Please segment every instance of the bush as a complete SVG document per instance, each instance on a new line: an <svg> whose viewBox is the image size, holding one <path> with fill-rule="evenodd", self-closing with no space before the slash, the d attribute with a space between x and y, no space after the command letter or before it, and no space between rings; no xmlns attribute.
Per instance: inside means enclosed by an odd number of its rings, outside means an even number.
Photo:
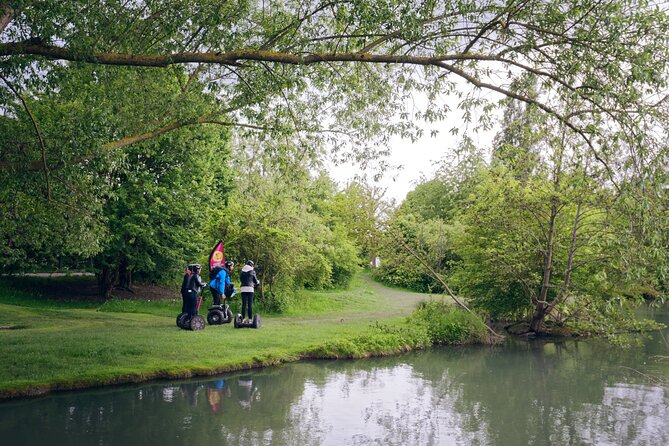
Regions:
<svg viewBox="0 0 669 446"><path fill-rule="evenodd" d="M374 356L382 356L430 347L430 340L426 333L424 328L410 325L396 327L378 323L370 327L369 331L363 335L350 338L337 339L318 346L308 351L307 356L315 358L332 358L336 359L347 358L364 358Z"/></svg>
<svg viewBox="0 0 669 446"><path fill-rule="evenodd" d="M410 317L409 322L413 324L421 324L425 325L429 336L433 344L456 344L485 343L487 338L487 330L482 321L472 314L441 301L422 302Z"/></svg>

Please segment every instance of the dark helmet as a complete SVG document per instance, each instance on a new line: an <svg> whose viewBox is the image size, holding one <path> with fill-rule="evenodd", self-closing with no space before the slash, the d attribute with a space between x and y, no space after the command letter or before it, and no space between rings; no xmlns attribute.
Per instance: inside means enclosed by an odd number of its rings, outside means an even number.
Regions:
<svg viewBox="0 0 669 446"><path fill-rule="evenodd" d="M225 267L228 268L228 269L233 267L234 266L234 262L230 260L229 260L225 262Z"/></svg>
<svg viewBox="0 0 669 446"><path fill-rule="evenodd" d="M251 260L249 260L245 263L248 265L252 267L254 266L254 262Z"/></svg>
<svg viewBox="0 0 669 446"><path fill-rule="evenodd" d="M188 268L192 273L199 273L201 270L201 265L199 264L190 264L189 263Z"/></svg>

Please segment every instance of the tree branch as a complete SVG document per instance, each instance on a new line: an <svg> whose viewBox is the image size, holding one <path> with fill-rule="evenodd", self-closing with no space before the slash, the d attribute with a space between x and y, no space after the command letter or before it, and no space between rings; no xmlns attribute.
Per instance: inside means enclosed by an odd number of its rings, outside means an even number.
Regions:
<svg viewBox="0 0 669 446"><path fill-rule="evenodd" d="M0 78L7 86L20 100L29 116L37 136L41 149L41 165L40 167L44 173L46 183L47 195L47 199L51 202L52 194L51 185L49 175L49 170L46 159L46 145L38 124L32 111L22 96L11 84L6 78L0 75Z"/></svg>
<svg viewBox="0 0 669 446"><path fill-rule="evenodd" d="M106 151L110 151L122 148L145 141L178 129L193 125L210 124L231 127L239 127L260 130L271 130L271 128L259 126L251 124L228 121L224 121L213 119L210 115L206 115L190 121L182 122L173 122L145 133L125 137L102 145L102 149ZM45 147L43 144L43 154L42 161L35 161L28 164L4 161L0 162L0 169L12 167L16 168L23 167L30 171L42 170L46 169ZM81 162L91 158L81 158L76 162ZM36 122L32 121L36 127Z"/></svg>
<svg viewBox="0 0 669 446"><path fill-rule="evenodd" d="M3 15L0 15L0 35L12 20L14 16L14 11L7 1L3 1L0 5L0 13Z"/></svg>

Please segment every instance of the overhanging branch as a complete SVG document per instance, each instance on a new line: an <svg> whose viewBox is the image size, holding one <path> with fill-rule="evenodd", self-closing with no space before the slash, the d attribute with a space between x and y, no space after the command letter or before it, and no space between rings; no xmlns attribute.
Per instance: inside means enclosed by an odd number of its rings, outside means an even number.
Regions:
<svg viewBox="0 0 669 446"><path fill-rule="evenodd" d="M41 163L37 169L43 170L45 178L47 194L47 198L50 202L52 195L51 184L49 176L49 168L46 159L46 145L38 124L32 111L23 97L5 77L0 76L0 78L7 86L20 100L30 119L38 139L41 151Z"/></svg>
<svg viewBox="0 0 669 446"><path fill-rule="evenodd" d="M0 5L0 33L2 33L12 20L14 15L14 11L7 1L3 1Z"/></svg>

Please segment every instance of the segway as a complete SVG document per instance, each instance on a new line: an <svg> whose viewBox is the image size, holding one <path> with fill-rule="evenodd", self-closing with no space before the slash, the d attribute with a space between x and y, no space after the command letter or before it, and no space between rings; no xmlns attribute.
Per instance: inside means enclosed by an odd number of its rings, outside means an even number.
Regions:
<svg viewBox="0 0 669 446"><path fill-rule="evenodd" d="M196 309L196 314L191 318L188 313L184 312L179 314L176 319L176 323L178 327L183 329L195 331L199 330L203 330L205 327L205 319L197 314L199 310L202 299L202 294L200 294L198 302Z"/></svg>
<svg viewBox="0 0 669 446"><path fill-rule="evenodd" d="M217 325L230 323L232 321L233 315L231 310L229 306L226 302L225 299L222 305L213 305L208 309L207 322L211 325Z"/></svg>
<svg viewBox="0 0 669 446"><path fill-rule="evenodd" d="M232 311L227 303L227 299L232 297L236 294L236 290L234 290L234 286L232 286L224 292L223 304L219 305L213 304L208 310L207 320L210 325L226 324L231 322L233 318Z"/></svg>
<svg viewBox="0 0 669 446"><path fill-rule="evenodd" d="M259 315L254 315L251 321L244 322L241 314L237 314L234 320L234 328L254 328L256 329L261 327L261 320Z"/></svg>

